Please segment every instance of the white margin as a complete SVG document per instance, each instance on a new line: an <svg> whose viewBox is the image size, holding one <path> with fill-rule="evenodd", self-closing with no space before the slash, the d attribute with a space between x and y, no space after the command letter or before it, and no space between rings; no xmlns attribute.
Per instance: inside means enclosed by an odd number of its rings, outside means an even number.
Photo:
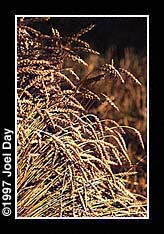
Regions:
<svg viewBox="0 0 164 234"><path fill-rule="evenodd" d="M52 220L59 219L61 220L66 219L95 219L134 219L142 219L146 220L149 219L150 214L148 213L150 212L149 205L150 207L149 198L149 191L150 193L149 184L149 155L149 15L15 15L15 219L19 220L24 219L32 219L36 220L41 219L48 219ZM129 17L133 18L134 17L143 18L147 18L147 217L18 217L17 214L17 18L20 17L97 17L104 17L116 18L121 17L119 18Z"/></svg>

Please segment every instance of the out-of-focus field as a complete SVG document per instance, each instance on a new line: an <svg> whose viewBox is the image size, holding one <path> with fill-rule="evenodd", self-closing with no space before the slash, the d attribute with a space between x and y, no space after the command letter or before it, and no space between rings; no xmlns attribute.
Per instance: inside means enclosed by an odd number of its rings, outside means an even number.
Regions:
<svg viewBox="0 0 164 234"><path fill-rule="evenodd" d="M88 85L87 87L94 92L99 95L102 93L104 93L116 104L120 111L118 111L106 102L98 103L88 103L88 111L97 115L102 119L110 119L114 120L121 125L131 126L137 129L141 134L144 142L145 150L142 149L139 143L137 143L136 136L133 134L128 134L126 141L128 148L129 156L135 166L134 170L137 171L137 175L130 176L128 185L128 189L133 192L141 194L146 196L147 190L147 184L146 180L147 174L147 154L146 156L147 148L147 108L146 104L147 100L147 59L144 53L136 53L134 48L124 48L124 55L120 60L118 57L116 47L111 47L104 56L90 55L86 60L89 65L89 72L91 72L97 67L101 65L106 63L110 63L114 62L114 66L124 68L130 72L141 82L142 86L137 85L134 81L129 78L124 77L125 83L123 85L119 79L112 79L107 77L96 82ZM72 65L77 73L84 77L85 77L87 73L83 70L77 65L70 64Z"/></svg>
<svg viewBox="0 0 164 234"><path fill-rule="evenodd" d="M147 128L147 111L146 107L147 89L146 87L147 83L147 62L146 57L140 54L135 54L134 48L126 48L124 54L124 58L117 62L119 66L126 69L132 73L142 83L141 87L136 84L132 79L125 78L125 86L118 80L112 81L114 80L106 79L101 81L92 86L92 88L96 93L105 92L115 103L119 108L119 112L106 103L98 106L91 109L94 113L98 113L100 117L104 119L109 118L113 119L121 125L125 125L134 127L139 130L143 138L145 146L145 150L144 155L139 144L136 144L136 138L130 134L127 136L131 136L128 140L127 138L129 154L133 163L137 165L136 170L138 174L131 177L129 183L129 189L132 191L146 196L146 168L147 154L146 156L147 138L146 130ZM99 60L98 57L91 56L89 59L90 60L88 64L91 64L91 69L97 64L111 62L112 58L114 59L114 55L117 54L113 47L108 52L105 57Z"/></svg>

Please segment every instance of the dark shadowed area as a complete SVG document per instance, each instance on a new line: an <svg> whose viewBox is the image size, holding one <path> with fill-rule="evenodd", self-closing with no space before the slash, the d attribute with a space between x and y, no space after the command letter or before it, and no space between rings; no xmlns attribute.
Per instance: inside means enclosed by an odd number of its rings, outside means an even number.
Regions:
<svg viewBox="0 0 164 234"><path fill-rule="evenodd" d="M51 27L57 28L62 35L71 35L77 32L82 28L87 26L91 24L96 24L96 27L91 31L82 37L87 41L97 50L101 53L104 54L107 49L113 45L117 47L118 56L122 57L124 52L124 48L128 47L132 47L138 52L142 52L146 55L147 25L147 21L146 17L59 17L51 18L49 22L40 23L40 27L38 24L38 28L45 33L51 33Z"/></svg>

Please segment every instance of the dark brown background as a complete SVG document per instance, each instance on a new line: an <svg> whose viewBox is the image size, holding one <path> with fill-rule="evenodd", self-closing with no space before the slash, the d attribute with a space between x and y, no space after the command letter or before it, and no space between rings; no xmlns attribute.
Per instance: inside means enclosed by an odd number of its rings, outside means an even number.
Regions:
<svg viewBox="0 0 164 234"><path fill-rule="evenodd" d="M105 53L106 50L113 45L117 46L118 54L121 58L123 55L123 51L125 47L134 47L137 53L142 51L146 55L147 39L147 17L55 17L46 22L37 25L38 29L45 33L51 33L51 27L57 28L62 35L68 35L73 34L77 32L81 29L91 24L96 24L96 27L82 37L84 39L90 43L93 47L101 53Z"/></svg>

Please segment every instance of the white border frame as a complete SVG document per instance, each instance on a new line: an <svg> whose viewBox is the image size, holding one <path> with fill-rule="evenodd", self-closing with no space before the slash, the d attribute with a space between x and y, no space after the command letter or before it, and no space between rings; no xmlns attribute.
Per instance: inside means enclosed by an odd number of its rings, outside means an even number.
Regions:
<svg viewBox="0 0 164 234"><path fill-rule="evenodd" d="M41 219L48 219L53 220L58 219L62 220L65 219L94 219L102 220L100 219L107 219L105 220L112 219L142 219L146 220L149 219L149 205L150 207L149 200L149 15L15 15L15 219L21 220L22 219L32 219L36 220ZM116 18L120 17L124 18L129 17L147 18L147 217L18 217L17 214L17 136L17 106L17 76L17 18L19 17L94 17L99 18L97 17Z"/></svg>

